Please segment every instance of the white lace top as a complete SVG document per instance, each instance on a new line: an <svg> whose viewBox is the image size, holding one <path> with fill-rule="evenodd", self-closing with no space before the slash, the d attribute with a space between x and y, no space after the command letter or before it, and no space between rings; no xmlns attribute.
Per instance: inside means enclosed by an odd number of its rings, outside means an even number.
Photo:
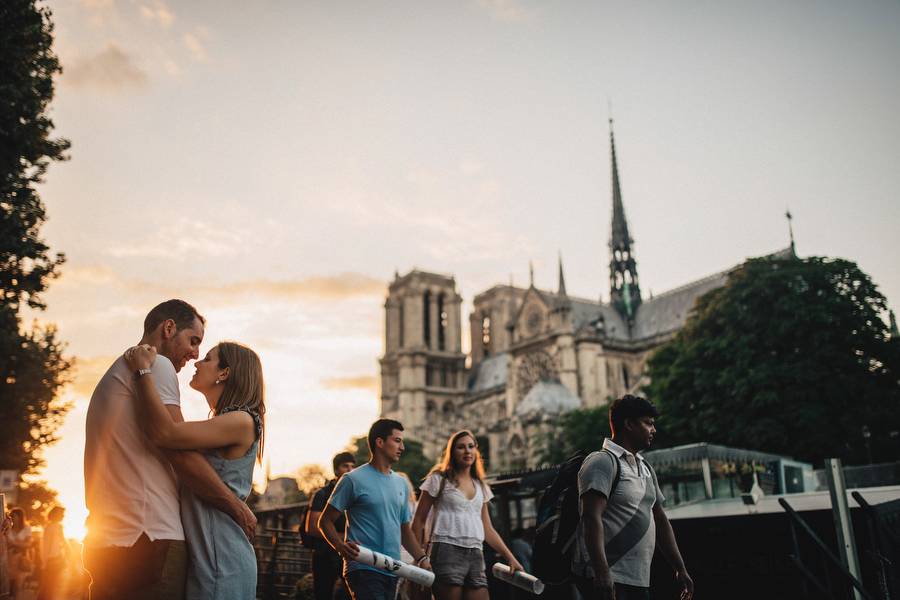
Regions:
<svg viewBox="0 0 900 600"><path fill-rule="evenodd" d="M435 473L427 477L420 489L436 499L429 515L426 530L431 529L431 541L437 543L445 543L467 548L481 548L484 541L484 530L481 514L483 505L494 497L488 485L475 480L475 496L471 500L448 479L445 485L441 498L437 499L441 483L442 475ZM432 523L436 510L437 512L436 520Z"/></svg>

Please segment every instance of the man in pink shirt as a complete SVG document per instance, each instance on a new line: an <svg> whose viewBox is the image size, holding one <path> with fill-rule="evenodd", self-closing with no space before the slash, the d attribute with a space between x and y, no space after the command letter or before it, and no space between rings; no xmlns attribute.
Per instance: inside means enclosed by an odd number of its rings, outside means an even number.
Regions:
<svg viewBox="0 0 900 600"><path fill-rule="evenodd" d="M256 520L249 508L229 490L199 452L164 450L153 445L140 428L136 385L137 377L152 377L163 402L175 420L182 421L177 373L190 360L197 359L204 334L205 319L189 304L181 300L168 300L153 308L145 318L143 335L139 343L157 347L158 355L151 369L133 373L120 355L97 385L88 407L84 461L88 535L85 539L84 563L92 578L91 600L158 598L180 600L184 595L187 557L180 515L178 486L185 485L204 501L229 515L252 537Z"/></svg>

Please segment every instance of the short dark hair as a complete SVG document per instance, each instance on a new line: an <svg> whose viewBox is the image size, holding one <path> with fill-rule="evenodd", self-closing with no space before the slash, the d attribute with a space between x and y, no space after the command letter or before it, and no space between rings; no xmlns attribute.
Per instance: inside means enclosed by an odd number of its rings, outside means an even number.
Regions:
<svg viewBox="0 0 900 600"><path fill-rule="evenodd" d="M206 321L191 304L179 299L172 299L161 303L154 307L147 315L144 322L144 336L151 334L160 324L169 319L173 320L176 326L176 330L180 330L192 326L195 320L199 319L201 323L205 325Z"/></svg>
<svg viewBox="0 0 900 600"><path fill-rule="evenodd" d="M377 439L387 439L394 430L404 431L402 424L398 421L390 419L379 419L372 424L369 431L367 440L370 453L374 454Z"/></svg>
<svg viewBox="0 0 900 600"><path fill-rule="evenodd" d="M611 432L615 435L616 431L620 431L627 419L631 418L654 417L658 417L659 413L656 407L650 402L644 398L635 396L628 394L618 399L614 400L609 409L609 417Z"/></svg>
<svg viewBox="0 0 900 600"><path fill-rule="evenodd" d="M350 462L356 464L355 456L351 453L347 451L336 454L333 458L332 463L334 472L336 473L339 466L345 463Z"/></svg>
<svg viewBox="0 0 900 600"><path fill-rule="evenodd" d="M46 520L53 522L58 522L62 520L64 515L65 509L64 507L58 505L54 505L48 512L46 516Z"/></svg>

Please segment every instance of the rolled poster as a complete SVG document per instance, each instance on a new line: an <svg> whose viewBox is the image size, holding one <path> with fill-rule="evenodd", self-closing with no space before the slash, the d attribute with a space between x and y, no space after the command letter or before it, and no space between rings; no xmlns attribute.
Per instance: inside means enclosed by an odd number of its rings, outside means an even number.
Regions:
<svg viewBox="0 0 900 600"><path fill-rule="evenodd" d="M357 562L378 568L389 572L399 577L402 577L422 586L431 587L434 582L435 576L433 572L405 563L359 545L359 553L355 560Z"/></svg>
<svg viewBox="0 0 900 600"><path fill-rule="evenodd" d="M494 563L492 567L493 575L498 579L514 586L532 593L536 595L541 595L545 587L542 581L535 577L523 571L518 571L513 574L509 566L501 563Z"/></svg>

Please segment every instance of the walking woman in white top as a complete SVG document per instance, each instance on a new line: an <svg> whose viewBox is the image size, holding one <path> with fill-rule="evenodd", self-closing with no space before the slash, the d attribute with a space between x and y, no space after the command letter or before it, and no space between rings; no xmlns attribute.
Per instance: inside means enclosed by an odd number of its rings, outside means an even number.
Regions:
<svg viewBox="0 0 900 600"><path fill-rule="evenodd" d="M514 571L523 569L491 524L488 506L493 494L484 482L485 472L475 437L469 430L463 430L450 437L441 461L432 470L421 485L422 491L412 525L413 531L419 540L426 541L435 578L433 589L437 600L488 600L488 594L482 545L486 542L507 561ZM424 535L430 512L430 535Z"/></svg>

